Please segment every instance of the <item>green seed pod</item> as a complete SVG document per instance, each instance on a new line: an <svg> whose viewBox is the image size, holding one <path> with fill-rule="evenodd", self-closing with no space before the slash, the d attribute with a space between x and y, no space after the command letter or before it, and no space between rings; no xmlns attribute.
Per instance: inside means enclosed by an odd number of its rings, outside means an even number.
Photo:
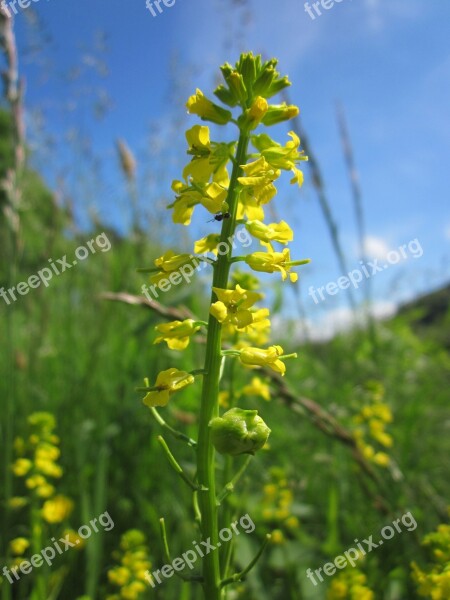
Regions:
<svg viewBox="0 0 450 600"><path fill-rule="evenodd" d="M238 408L233 408L226 412L223 416L212 419L209 424L211 431L213 444L217 451L222 454L229 454L235 456L246 453L253 454L264 446L269 436L271 431L262 418L258 416L258 410L246 410Z"/></svg>

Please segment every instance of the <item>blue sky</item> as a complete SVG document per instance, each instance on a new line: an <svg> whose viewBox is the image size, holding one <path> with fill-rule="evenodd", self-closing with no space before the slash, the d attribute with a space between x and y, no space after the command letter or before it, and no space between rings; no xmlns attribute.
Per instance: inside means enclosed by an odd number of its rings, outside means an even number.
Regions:
<svg viewBox="0 0 450 600"><path fill-rule="evenodd" d="M301 107L302 121L321 168L350 269L358 268L357 238L348 178L344 163L334 109L338 100L344 107L363 193L367 234L367 253L384 261L386 252L418 238L424 256L405 260L372 278L377 313L390 310L395 303L443 284L450 277L449 254L450 229L448 157L450 153L450 50L448 40L450 4L441 0L343 0L312 21L300 0L248 0L247 7L218 0L178 0L155 19L145 5L145 0L41 0L33 5L45 31L51 39L38 61L24 54L21 70L27 81L27 102L31 131L35 126L32 114L40 106L45 117L45 130L56 138L51 162L36 147L34 159L50 181L54 181L58 170L68 176L81 221L85 207L80 179L88 178L85 162L62 141L63 131L90 138L89 147L101 163L100 173L112 190L121 185L116 175L114 140L123 136L138 155L146 152L150 123L158 122L161 145L166 148L167 180L159 182L153 193L170 193L170 178L178 176L185 146L182 129L173 130L173 118L185 120L184 101L197 85L207 93L215 86L218 66L227 60L233 63L242 48L279 58L279 69L292 78L291 99ZM317 288L337 279L340 273L306 168L306 183L301 191L282 184L275 205L277 212L295 226L296 237L291 254L314 259L303 272L302 297L312 324L347 319L346 297L343 291L316 306L306 291L311 284ZM82 80L87 96L100 85L112 102L103 120L95 121L87 99L73 93ZM97 31L106 32L108 75L100 80L88 59ZM99 211L119 228L124 226L123 205L99 194ZM17 18L19 49L29 47L30 32L24 10ZM179 80L184 97L173 97L171 79L173 60ZM65 75L75 65L82 66L83 76L70 84ZM209 227L203 215L195 220L196 233L206 233ZM276 133L282 141L289 129L279 127ZM363 298L362 290L356 291L358 302ZM186 127L196 122L191 117Z"/></svg>

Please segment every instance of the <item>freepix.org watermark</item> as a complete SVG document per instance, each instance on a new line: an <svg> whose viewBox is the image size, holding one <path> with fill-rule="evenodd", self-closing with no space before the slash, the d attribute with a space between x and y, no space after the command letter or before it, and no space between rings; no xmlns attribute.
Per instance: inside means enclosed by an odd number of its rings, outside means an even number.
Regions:
<svg viewBox="0 0 450 600"><path fill-rule="evenodd" d="M356 290L363 279L363 275L367 279L387 269L392 265L398 264L402 260L407 260L411 255L414 259L419 258L423 255L423 250L421 245L417 238L408 243L398 247L398 249L389 251L386 255L384 264L379 265L379 259L375 259L366 263L360 260L361 268L355 269L348 273L347 276L341 276L335 281L330 282L316 289L314 286L309 286L308 293L313 299L316 304L325 300L324 292L332 296L336 295L341 290L349 288L352 284ZM320 296L319 300L316 294Z"/></svg>
<svg viewBox="0 0 450 600"><path fill-rule="evenodd" d="M334 575L337 569L343 569L349 564L354 568L357 561L373 550L383 545L384 541L392 539L396 534L402 532L402 525L409 532L414 531L417 527L417 523L410 511L408 512L392 522L393 527L390 525L383 527L380 532L381 538L378 542L373 542L373 535L370 535L368 539L363 539L361 544L357 538L354 540L357 548L352 547L345 551L342 555L336 556L333 562L326 563L321 567L317 569L313 572L311 568L307 569L306 575L316 587L318 584L315 577L321 582L323 582L322 572L329 577Z"/></svg>
<svg viewBox="0 0 450 600"><path fill-rule="evenodd" d="M146 0L146 7L151 13L153 17L155 17L163 12L163 7L162 9L161 4L168 8L172 7L175 4L176 0Z"/></svg>
<svg viewBox="0 0 450 600"><path fill-rule="evenodd" d="M54 275L59 275L75 266L80 261L84 261L91 254L95 254L98 249L105 253L111 249L111 243L104 232L86 242L86 246L79 246L75 251L75 258L71 263L67 259L67 254L60 259L56 259L56 264L51 257L48 261L51 267L45 267L29 277L27 281L20 282L15 286L13 286L6 291L4 287L0 288L0 295L7 304L11 304L11 301L15 302L19 296L27 295L31 289L36 289L43 283L47 288Z"/></svg>
<svg viewBox="0 0 450 600"><path fill-rule="evenodd" d="M316 16L322 16L321 7L325 10L329 10L333 8L336 3L340 3L344 0L322 0L310 3L305 1L304 6L305 10L312 20L316 20Z"/></svg>
<svg viewBox="0 0 450 600"><path fill-rule="evenodd" d="M18 13L16 6L17 4L19 9L23 10L29 8L32 2L39 2L39 0L11 0L9 1L3 0L0 2L0 6L3 10L6 17L11 18L12 14L17 15Z"/></svg>
<svg viewBox="0 0 450 600"><path fill-rule="evenodd" d="M214 263L214 258L210 257L208 252L196 256L192 255L190 257L193 262L182 265L178 270L170 272L167 277L160 280L157 284L149 285L143 284L141 288L142 294L150 301L159 297L159 292L166 292L170 290L173 285L178 285L183 281L189 284L196 271L200 271L208 265ZM249 233L245 228L238 229L235 235L230 236L226 241L220 242L217 246L217 251L218 255L226 255L231 249L236 249L238 241L245 249L252 244L253 239Z"/></svg>
<svg viewBox="0 0 450 600"><path fill-rule="evenodd" d="M152 588L156 588L156 583L161 585L161 576L167 579L172 577L175 573L182 571L187 567L192 570L198 558L202 558L206 555L220 547L224 543L228 543L234 535L241 535L238 526L246 533L252 533L255 529L255 525L253 521L247 513L232 523L229 528L224 528L220 530L218 535L220 539L216 546L212 544L210 537L199 542L195 541L192 542L195 550L190 549L183 553L181 557L177 557L169 564L164 565L161 569L151 572L147 570L145 573L145 578L150 584Z"/></svg>
<svg viewBox="0 0 450 600"><path fill-rule="evenodd" d="M75 547L81 542L78 538L75 543L70 540L70 535L68 534L58 540L53 537L50 540L54 543L44 548L38 553L31 556L29 560L22 560L19 566L9 568L6 566L3 567L2 573L11 584L20 579L19 571L25 575L30 574L33 568L40 568L45 562L48 566L52 566L54 559L71 548ZM77 534L81 539L86 540L91 536L93 532L98 533L99 529L96 522L107 532L114 528L114 523L108 512L106 511L97 517L91 520L88 525L83 525L79 527Z"/></svg>

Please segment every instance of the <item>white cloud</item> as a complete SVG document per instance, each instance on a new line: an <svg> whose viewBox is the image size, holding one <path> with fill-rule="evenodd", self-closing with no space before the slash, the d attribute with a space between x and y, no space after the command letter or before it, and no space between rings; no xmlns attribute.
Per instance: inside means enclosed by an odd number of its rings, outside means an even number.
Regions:
<svg viewBox="0 0 450 600"><path fill-rule="evenodd" d="M367 318L364 310L360 310L355 314L352 309L345 307L341 307L328 311L318 320L313 322L307 319L306 327L308 334L308 339L315 341L325 341L330 339L338 333L350 330L354 325L363 325ZM387 301L374 303L371 308L370 313L376 320L380 320L390 317L396 313L397 303ZM306 338L304 330L297 329L292 336L302 341Z"/></svg>
<svg viewBox="0 0 450 600"><path fill-rule="evenodd" d="M376 258L380 260L384 260L390 249L384 239L379 237L369 235L365 237L364 244L365 254L370 258Z"/></svg>

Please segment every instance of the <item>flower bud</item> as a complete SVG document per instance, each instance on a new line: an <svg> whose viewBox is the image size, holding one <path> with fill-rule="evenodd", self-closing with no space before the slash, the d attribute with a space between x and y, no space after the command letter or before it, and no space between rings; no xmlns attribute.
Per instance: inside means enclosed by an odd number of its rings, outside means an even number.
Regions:
<svg viewBox="0 0 450 600"><path fill-rule="evenodd" d="M269 126L277 124L291 119L295 117L299 114L299 110L297 106L293 105L287 105L284 103L280 105L273 105L269 106L269 108L262 121L264 125Z"/></svg>
<svg viewBox="0 0 450 600"><path fill-rule="evenodd" d="M228 411L221 417L217 417L211 420L209 424L211 430L212 442L217 451L222 454L229 454L235 456L242 454L253 454L264 446L270 434L271 430L259 416L257 410L246 410L238 408L233 408Z"/></svg>
<svg viewBox="0 0 450 600"><path fill-rule="evenodd" d="M197 89L195 94L190 97L186 105L189 113L196 114L204 120L207 120L222 125L228 123L232 117L231 112L215 104L205 97L201 90Z"/></svg>

